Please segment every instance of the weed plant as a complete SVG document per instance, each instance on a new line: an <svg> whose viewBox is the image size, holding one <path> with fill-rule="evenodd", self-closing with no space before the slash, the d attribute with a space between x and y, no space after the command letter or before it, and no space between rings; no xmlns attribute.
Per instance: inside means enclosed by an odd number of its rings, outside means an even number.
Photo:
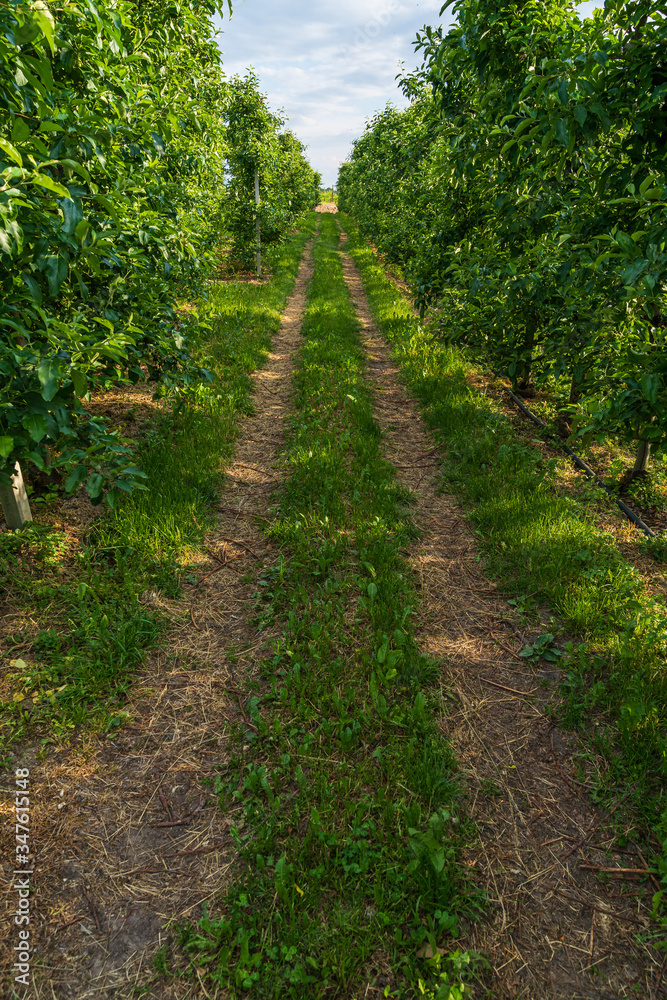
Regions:
<svg viewBox="0 0 667 1000"><path fill-rule="evenodd" d="M164 409L149 427L137 449L137 462L146 474L146 490L131 495L97 520L80 548L71 557L66 532L45 525L29 524L21 532L0 534L0 582L13 605L38 621L36 636L19 629L5 641L5 658L10 661L0 693L0 746L8 764L13 758L9 748L19 739L38 732L45 740L64 737L81 724L114 729L123 721L124 696L147 650L158 641L165 623L141 598L148 591L158 591L171 598L179 594L181 576L197 558L197 547L212 520L211 503L218 494L225 466L231 456L239 418L250 410L250 373L264 362L293 284L305 242L312 236L317 217L311 212L299 233L273 252L273 280L258 285L225 281L212 286L208 302L199 305L202 319L193 352L214 374L210 388L191 392L170 410Z"/></svg>
<svg viewBox="0 0 667 1000"><path fill-rule="evenodd" d="M267 1000L364 996L368 985L384 996L414 996L419 986L440 998L468 995L463 983L476 959L468 953L439 957L436 947L455 938L461 913L474 914L480 903L462 878L457 856L465 833L455 762L433 719L441 707L436 682L437 665L421 655L413 637L412 616L415 601L410 574L399 552L415 534L410 515L411 495L396 483L394 470L383 458L381 433L374 419L359 331L337 252L337 226L326 214L314 252L315 267L303 329L304 340L295 375L293 407L284 461L287 474L268 532L281 552L276 564L258 579L256 623L277 625L282 633L249 706L256 733L239 731L237 753L215 783L222 810L233 817L231 830L242 861L236 882L223 901L224 915L182 927L181 944L208 986ZM419 960L416 953L429 943L437 959Z"/></svg>
<svg viewBox="0 0 667 1000"><path fill-rule="evenodd" d="M462 500L489 572L516 601L531 594L553 609L575 639L564 649L563 722L589 732L596 759L605 761L598 776L600 798L612 799L628 790L639 826L652 828L667 845L667 740L665 732L667 700L667 614L663 604L648 596L640 576L624 558L612 540L594 525L589 505L558 495L552 484L553 464L543 460L538 450L517 440L509 420L498 410L494 402L471 387L465 379L471 368L463 353L436 340L422 326L373 253L361 239L354 221L343 214L339 217L350 236L350 251L359 267L375 319L389 342L436 441L446 446L441 482Z"/></svg>

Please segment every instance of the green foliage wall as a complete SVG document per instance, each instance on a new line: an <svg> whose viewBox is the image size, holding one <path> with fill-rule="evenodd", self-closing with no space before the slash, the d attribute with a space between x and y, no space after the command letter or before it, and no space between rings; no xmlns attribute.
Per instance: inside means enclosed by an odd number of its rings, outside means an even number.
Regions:
<svg viewBox="0 0 667 1000"><path fill-rule="evenodd" d="M488 0L462 0L454 5L456 23L448 33L429 27L416 40L425 60L420 70L402 81L412 105L402 113L389 108L372 122L339 176L340 204L353 213L368 236L414 280L421 306L439 301L443 336L467 345L519 387L554 377L570 385L562 400L581 436L613 432L629 438L663 443L667 428L667 364L665 360L664 284L667 271L667 16L648 0L608 0L592 19L580 21L574 3Z"/></svg>
<svg viewBox="0 0 667 1000"><path fill-rule="evenodd" d="M179 391L209 374L191 363L174 305L177 293L202 291L222 243L232 241L241 255L249 237L238 221L253 192L243 193L243 158L258 158L264 181L262 220L272 240L280 237L313 195L319 182L293 136L277 134L283 122L264 111L256 117L256 150L252 149L234 124L242 94L263 107L255 78L225 80L211 22L219 3L194 0L168 2L117 0L35 0L31 4L11 0L0 10L0 177L0 482L7 484L15 462L66 473L66 488L72 491L84 483L93 500L100 500L105 486L112 504L119 492L141 486L141 476L119 436L88 414L80 402L87 392L116 380L159 379L165 392Z"/></svg>

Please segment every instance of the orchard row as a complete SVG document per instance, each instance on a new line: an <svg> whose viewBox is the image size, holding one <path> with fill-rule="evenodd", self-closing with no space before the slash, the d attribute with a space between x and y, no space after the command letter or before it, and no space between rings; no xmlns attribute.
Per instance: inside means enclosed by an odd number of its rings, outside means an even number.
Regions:
<svg viewBox="0 0 667 1000"><path fill-rule="evenodd" d="M561 0L458 0L452 29L425 28L417 43L425 58L419 71L401 80L410 104L403 112L389 106L370 123L339 175L339 204L357 218L364 234L413 280L421 307L432 306L442 337L461 345L527 395L547 385L557 398L564 427L585 440L613 435L638 443L636 471L645 469L651 445L664 447L667 433L667 353L665 349L665 280L667 273L667 15L649 0L609 0L586 21L579 17L574 3Z"/></svg>
<svg viewBox="0 0 667 1000"><path fill-rule="evenodd" d="M259 171L261 196L259 219L262 243L278 242L296 216L318 200L319 176L308 166L301 144L267 108L254 75L225 79L212 21L225 4L207 0L99 0L37 0L31 5L11 0L0 11L0 180L0 485L8 484L16 462L61 474L70 493L84 484L93 501L141 486L143 476L119 435L86 411L86 394L114 383L151 378L167 393L180 395L211 378L205 368L193 364L186 346L187 321L175 308L178 296L204 294L208 280L222 267L246 267L252 262L256 236L255 173Z"/></svg>

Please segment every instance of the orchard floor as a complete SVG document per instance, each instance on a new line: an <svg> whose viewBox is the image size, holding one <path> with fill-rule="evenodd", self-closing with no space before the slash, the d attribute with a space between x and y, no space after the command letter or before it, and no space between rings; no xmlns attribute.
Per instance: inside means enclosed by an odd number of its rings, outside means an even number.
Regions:
<svg viewBox="0 0 667 1000"><path fill-rule="evenodd" d="M7 972L4 996L86 1000L145 996L169 1000L213 996L202 981L156 977L155 954L175 955L173 927L180 918L198 919L205 904L215 915L218 897L233 876L236 857L228 834L231 817L220 810L210 784L229 751L229 724L246 723L247 684L271 649L271 635L252 626L253 576L272 559L270 546L257 526L270 517L271 494L280 486L279 456L312 261L308 247L267 367L254 373L254 415L245 419L218 507L219 525L209 538L210 566L179 602L146 593L145 601L163 608L174 623L170 634L137 679L128 707L132 719L113 740L84 737L41 760L35 747L26 749L19 764L31 769L32 835L35 844L33 988L16 993ZM633 844L616 854L606 821L574 774L574 737L554 727L546 710L553 699L558 670L529 665L516 654L542 627L525 632L495 584L486 579L462 510L439 487L442 455L434 447L370 314L358 271L342 245L344 273L364 331L370 380L388 457L414 498L415 520L422 533L408 555L422 596L419 635L425 651L442 662L440 726L456 752L467 785L467 812L476 823L477 835L464 862L489 901L484 921L466 924L461 938L447 946L474 949L488 957L492 971L474 995L509 1000L616 1000L621 997L656 998L664 995L661 957L641 942L650 925L648 903L654 888L638 870L646 866ZM371 981L340 1000L383 995ZM9 939L1 952L7 970L12 964ZM4 899L7 915L14 907L10 889ZM8 858L9 830L5 826L3 859ZM634 874L614 875L621 863Z"/></svg>

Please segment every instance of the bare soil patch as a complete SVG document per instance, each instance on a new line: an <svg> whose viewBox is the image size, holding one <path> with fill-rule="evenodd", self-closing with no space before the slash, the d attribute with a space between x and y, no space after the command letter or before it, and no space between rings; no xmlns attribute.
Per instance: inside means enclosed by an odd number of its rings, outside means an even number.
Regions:
<svg viewBox="0 0 667 1000"><path fill-rule="evenodd" d="M234 816L220 812L213 786L215 775L229 757L232 726L249 724L242 687L254 676L271 637L251 626L253 575L271 555L257 524L265 516L281 473L274 467L283 437L282 424L290 392L290 379L312 267L309 243L267 365L253 374L255 415L244 420L219 504L219 524L207 541L208 564L179 601L169 601L157 592L144 594L145 603L166 613L172 624L165 643L149 657L134 686L127 707L132 720L111 738L83 735L42 755L39 746L25 747L16 766L30 767L31 824L34 855L31 931L36 953L32 965L36 997L121 999L140 995L162 1000L208 995L199 981L157 978L153 959L160 948L172 949L178 920L197 921L206 905L215 914L216 899L235 875L236 856L228 832ZM11 885L12 829L4 822L1 846L6 878L2 895L3 925L9 927L15 900ZM5 996L13 998L12 935L8 935L0 950ZM4 820L11 818L8 798L1 808Z"/></svg>
<svg viewBox="0 0 667 1000"><path fill-rule="evenodd" d="M542 664L533 668L516 654L530 639L547 630L549 614L524 631L494 583L485 577L473 536L455 499L440 490L440 465L447 457L433 446L413 400L401 384L399 371L373 321L356 264L343 252L343 268L364 333L369 362L368 376L376 393L376 418L384 433L387 458L396 465L399 480L414 493L416 522L423 536L411 546L410 559L423 597L418 635L426 652L442 662L442 729L456 751L469 788L468 808L479 834L466 859L472 877L490 901L486 921L468 925L456 946L477 949L490 960L493 996L501 1000L609 1000L627 996L651 998L661 995L662 958L642 943L637 935L649 928L650 899L655 888L641 870L646 868L640 846L629 843L623 853L613 849L613 816L607 818L588 797L584 780L574 774L575 737L556 728L547 712L560 672Z"/></svg>

